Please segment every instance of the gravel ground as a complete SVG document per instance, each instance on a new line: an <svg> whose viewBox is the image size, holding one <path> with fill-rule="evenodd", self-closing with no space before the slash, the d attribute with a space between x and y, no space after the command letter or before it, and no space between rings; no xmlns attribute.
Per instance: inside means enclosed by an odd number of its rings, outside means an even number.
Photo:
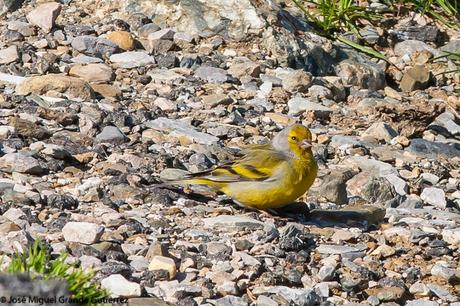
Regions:
<svg viewBox="0 0 460 306"><path fill-rule="evenodd" d="M314 34L292 3L242 0L174 1L67 1L57 2L0 0L0 8L4 9L0 24L0 251L5 267L14 252L21 251L38 237L50 244L54 253L70 252L68 259L96 272L96 279L116 297L129 298L129 305L208 305L225 306L264 305L408 305L413 306L460 305L460 175L459 74L442 72L454 69L452 58L430 60L446 51L460 52L460 33L433 24L425 17L417 15L386 19L392 28L366 27L362 38L383 52L394 65L379 62L342 45ZM267 142L278 130L293 122L301 122L313 130L315 155L320 168L317 180L307 195L277 216L239 208L221 194L195 187L184 190L156 186L162 179L178 177L186 171L200 171L234 158L246 144ZM383 2L373 1L371 7L385 11Z"/></svg>

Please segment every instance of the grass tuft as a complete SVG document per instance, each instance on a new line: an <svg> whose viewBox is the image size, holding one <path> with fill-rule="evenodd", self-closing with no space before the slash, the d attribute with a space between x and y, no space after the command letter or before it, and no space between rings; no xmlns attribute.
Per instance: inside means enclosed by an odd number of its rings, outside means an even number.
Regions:
<svg viewBox="0 0 460 306"><path fill-rule="evenodd" d="M94 273L90 272L86 272L74 265L69 264L65 262L67 255L63 253L53 260L49 252L40 241L36 240L34 244L29 248L27 252L14 254L8 269L8 273L27 273L33 278L40 278L45 280L56 279L62 279L67 283L72 299L80 299L86 301L81 305L96 305L92 301L107 298L108 294L106 290L100 288L100 286L92 281Z"/></svg>

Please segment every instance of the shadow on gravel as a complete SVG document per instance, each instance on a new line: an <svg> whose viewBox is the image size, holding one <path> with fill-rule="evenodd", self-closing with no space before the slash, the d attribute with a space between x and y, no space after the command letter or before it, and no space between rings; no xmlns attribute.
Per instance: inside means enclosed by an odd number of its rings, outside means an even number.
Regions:
<svg viewBox="0 0 460 306"><path fill-rule="evenodd" d="M314 225L321 227L356 227L368 229L369 227L373 227L383 222L386 212L385 208L381 207L364 205L358 206L348 206L342 209L314 209L310 211L305 203L294 203L278 211L279 216L284 216L293 219L297 222L307 225L307 224Z"/></svg>

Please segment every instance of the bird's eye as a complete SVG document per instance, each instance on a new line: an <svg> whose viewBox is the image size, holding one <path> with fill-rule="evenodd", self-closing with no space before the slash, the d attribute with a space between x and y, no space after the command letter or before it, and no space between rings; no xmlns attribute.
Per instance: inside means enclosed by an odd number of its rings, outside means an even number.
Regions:
<svg viewBox="0 0 460 306"><path fill-rule="evenodd" d="M297 141L297 137L296 136L292 136L291 139L295 141L296 139Z"/></svg>

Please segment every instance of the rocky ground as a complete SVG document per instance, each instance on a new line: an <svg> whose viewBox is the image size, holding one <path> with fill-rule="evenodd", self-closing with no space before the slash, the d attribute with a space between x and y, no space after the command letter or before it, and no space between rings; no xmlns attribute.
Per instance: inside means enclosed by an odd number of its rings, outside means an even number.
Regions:
<svg viewBox="0 0 460 306"><path fill-rule="evenodd" d="M431 23L425 16L411 15L385 20L392 28L365 27L362 38L383 52L394 65L374 60L343 45L316 35L290 3L241 0L175 1L68 1L57 3L0 0L4 13L0 20L0 170L0 249L5 267L12 253L23 250L37 236L50 244L54 253L70 252L69 260L96 271L96 279L115 296L129 297L130 305L358 305L460 305L460 176L459 73L441 73L455 68L452 57L430 60L446 50L460 52L460 33ZM245 144L265 142L283 127L298 120L314 131L315 150L320 169L318 178L303 202L286 209L281 217L237 208L229 199L206 190L175 190L155 187L162 178L173 178L187 171L199 171L233 158ZM376 0L370 6L383 12L386 6Z"/></svg>

